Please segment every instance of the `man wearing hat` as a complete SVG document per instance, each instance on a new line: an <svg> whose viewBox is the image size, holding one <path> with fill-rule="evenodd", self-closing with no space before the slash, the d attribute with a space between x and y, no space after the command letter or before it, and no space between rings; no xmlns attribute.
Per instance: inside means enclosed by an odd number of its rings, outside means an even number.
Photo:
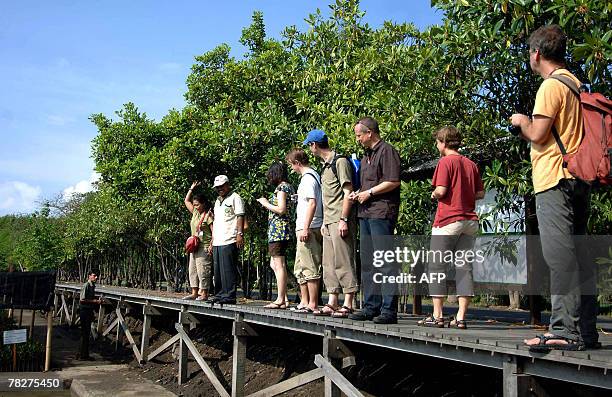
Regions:
<svg viewBox="0 0 612 397"><path fill-rule="evenodd" d="M236 304L237 275L238 249L242 249L244 242L243 236L244 218L245 212L243 202L240 196L231 190L229 179L226 175L218 175L214 181L214 187L219 196L215 202L214 211L213 235L212 240L213 250L215 295L208 300L210 303Z"/></svg>
<svg viewBox="0 0 612 397"><path fill-rule="evenodd" d="M356 267L354 251L354 243L357 227L353 202L349 197L353 190L353 168L348 158L338 155L330 149L327 135L321 130L311 130L303 144L309 147L311 153L322 161L321 181L323 213L323 225L321 229L323 240L323 250L322 263L324 284L329 295L328 302L320 311L322 315L330 315L334 317L346 317L353 312L353 298L358 289L358 279L356 275ZM344 293L343 306L339 304L339 293Z"/></svg>

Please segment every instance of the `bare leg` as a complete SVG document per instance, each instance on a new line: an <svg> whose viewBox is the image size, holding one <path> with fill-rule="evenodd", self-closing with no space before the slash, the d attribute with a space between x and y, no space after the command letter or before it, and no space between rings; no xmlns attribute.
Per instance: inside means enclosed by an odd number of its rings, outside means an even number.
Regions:
<svg viewBox="0 0 612 397"><path fill-rule="evenodd" d="M434 318L438 318L443 317L443 304L445 297L432 297L433 303L433 316Z"/></svg>
<svg viewBox="0 0 612 397"><path fill-rule="evenodd" d="M313 310L319 309L318 308L318 295L319 279L314 279L316 280L308 280L306 284L307 284L308 294L309 298L309 302L308 307Z"/></svg>
<svg viewBox="0 0 612 397"><path fill-rule="evenodd" d="M471 301L471 297L466 297L460 296L458 297L459 307L456 318L458 320L463 320L465 319L465 315L467 311L469 304Z"/></svg>
<svg viewBox="0 0 612 397"><path fill-rule="evenodd" d="M277 299L273 302L279 304L284 304L288 300L287 295L287 273L285 263L285 256L276 256L272 258L273 267L277 280L278 294Z"/></svg>
<svg viewBox="0 0 612 397"><path fill-rule="evenodd" d="M355 293L347 293L346 295L345 293L343 305L344 306L352 309L353 307L353 302Z"/></svg>
<svg viewBox="0 0 612 397"><path fill-rule="evenodd" d="M309 294L308 283L302 283L304 284L300 284L300 307L307 307L309 302Z"/></svg>

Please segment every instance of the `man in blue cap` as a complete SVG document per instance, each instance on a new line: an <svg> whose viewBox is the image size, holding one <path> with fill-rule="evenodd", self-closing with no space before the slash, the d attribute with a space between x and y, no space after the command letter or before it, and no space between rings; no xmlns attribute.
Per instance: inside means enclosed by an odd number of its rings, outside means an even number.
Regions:
<svg viewBox="0 0 612 397"><path fill-rule="evenodd" d="M338 155L330 149L326 134L320 130L312 130L303 143L309 147L312 154L322 160L321 178L323 213L323 225L321 229L323 240L323 254L322 258L323 280L329 296L327 304L322 307L319 314L336 317L346 317L353 312L353 304L354 296L360 286L356 274L356 267L354 251L354 242L357 226L353 202L349 197L353 191L353 169L351 164L345 156ZM339 304L339 293L344 293L343 306Z"/></svg>

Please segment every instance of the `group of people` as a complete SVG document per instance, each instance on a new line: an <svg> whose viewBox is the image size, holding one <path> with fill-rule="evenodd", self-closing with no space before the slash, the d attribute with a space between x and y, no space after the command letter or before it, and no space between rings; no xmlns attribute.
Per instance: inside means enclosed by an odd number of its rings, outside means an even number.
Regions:
<svg viewBox="0 0 612 397"><path fill-rule="evenodd" d="M398 289L396 283L374 282L375 273L391 276L397 272L398 264L390 262L381 268L373 265L372 254L387 245L394 234L400 207L400 156L396 149L381 138L378 122L373 117L363 117L355 123L353 129L357 142L366 150L357 170L357 163L330 148L328 136L321 130L311 130L303 142L304 148L293 149L285 156L286 164L278 162L271 165L267 174L268 182L276 188L270 199L261 197L257 200L268 212L268 247L271 267L276 277L278 289L277 298L264 307L272 309L289 309L287 291L287 249L295 234L296 253L293 271L300 288L300 302L290 310L321 316L344 317L359 321L371 320L381 324L397 323ZM185 205L192 214L191 224L192 234L202 237L197 251L190 254L189 277L192 293L183 299L207 300L214 303L236 303L236 251L243 245L244 206L240 196L231 190L228 177L221 175L215 178L214 186L219 195L211 211L202 195L192 193L199 183L193 183L185 198ZM478 231L478 218L475 212L475 200L485 196L477 165L458 152L462 136L454 126L439 129L433 136L442 158L436 169L432 198L439 202L432 234L473 237ZM460 305L456 318L450 325L466 329L465 315L473 289L471 267L467 264L458 292ZM442 303L447 293L444 282L433 295L435 304L433 315L418 323L425 326L443 326ZM456 238L446 244L445 249L465 249L474 238ZM301 178L296 190L289 184L287 166ZM362 288L364 296L362 311L354 311L355 295ZM319 307L321 278L328 294L327 303ZM356 256L357 235L361 262L361 274L357 275ZM213 262L216 293L209 296L212 266ZM320 174L310 165L310 154L320 161Z"/></svg>
<svg viewBox="0 0 612 397"><path fill-rule="evenodd" d="M307 151L300 147L286 154L286 163L272 163L266 177L275 188L271 199L261 198L257 200L269 213L268 235L270 262L278 283L278 297L265 307L275 309L288 309L286 253L295 232L296 240L294 273L300 287L300 303L293 309L299 312L387 324L397 323L398 284L374 282L374 274L394 275L398 267L392 262L380 268L373 265L373 252L387 246L396 226L400 203L400 158L396 149L381 138L378 122L373 117L363 117L353 125L356 140L366 151L360 162L359 179L355 179L355 165L347 158L333 151L325 133L320 130L310 131L303 144L321 163L320 174L312 168ZM585 263L572 236L585 234L589 211L590 186L570 174L564 166L563 157L554 137L556 132L568 153L575 153L582 139L583 127L579 100L568 87L550 76L561 75L571 79L580 87L580 81L565 68L566 36L557 25L540 27L529 38L529 57L531 69L545 79L537 93L532 118L519 114L512 115L511 124L521 129L520 136L530 142L537 213L543 254L551 275L552 309L549 332L524 341L532 350L580 350L600 347L596 327L597 305L594 285L586 291L568 276L592 267L594 263ZM238 250L244 245L245 209L241 197L232 190L227 176L219 174L213 182L218 196L211 210L204 196L193 191L199 184L193 183L185 198L185 205L192 214L190 231L201 240L197 250L189 255L189 279L192 293L184 298L219 303L236 303ZM455 127L449 126L434 132L435 144L441 156L432 181L432 198L438 202L432 233L431 250L469 250L479 229L475 201L484 197L484 188L476 165L460 153L461 134ZM431 283L428 288L433 300L433 315L418 321L419 326L468 328L465 317L474 289L470 262L456 269L456 286L459 308L453 321L447 322L443 314L443 302L448 293L445 282ZM92 308L101 302L94 297L95 277L93 273L81 293L81 322L85 328L90 325ZM318 301L321 276L329 297L327 303L319 308ZM288 182L287 166L301 178L296 192ZM358 234L361 264L361 280L356 272L355 249ZM364 299L361 311L354 311L355 295L361 287ZM429 262L429 271L445 272L442 263ZM82 357L88 357L84 343ZM211 294L213 274L215 293Z"/></svg>

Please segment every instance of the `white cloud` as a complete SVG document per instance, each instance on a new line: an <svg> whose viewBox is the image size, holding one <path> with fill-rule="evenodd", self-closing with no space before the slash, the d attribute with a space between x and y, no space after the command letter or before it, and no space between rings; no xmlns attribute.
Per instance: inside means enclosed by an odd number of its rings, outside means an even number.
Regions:
<svg viewBox="0 0 612 397"><path fill-rule="evenodd" d="M7 214L30 213L34 211L38 206L37 202L41 194L41 188L37 186L32 186L26 183L17 181L1 182L0 185L0 214Z"/></svg>
<svg viewBox="0 0 612 397"><path fill-rule="evenodd" d="M94 190L94 183L98 181L101 175L95 172L90 176L89 180L83 180L78 182L74 185L68 187L63 190L62 196L65 201L69 200L73 194L81 194L89 192Z"/></svg>

